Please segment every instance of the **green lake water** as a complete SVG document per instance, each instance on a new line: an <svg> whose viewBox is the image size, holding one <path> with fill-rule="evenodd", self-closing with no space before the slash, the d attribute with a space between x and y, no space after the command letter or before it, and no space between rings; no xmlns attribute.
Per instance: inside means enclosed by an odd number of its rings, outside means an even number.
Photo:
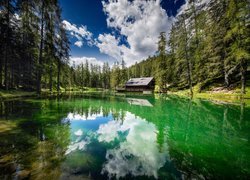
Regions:
<svg viewBox="0 0 250 180"><path fill-rule="evenodd" d="M183 99L172 96L155 97L151 96L123 96L119 97L102 95L87 95L82 97L65 97L58 99L36 99L5 101L0 103L0 179L19 179L24 178L49 180L58 179L158 179L250 179L250 107L243 105L215 104L208 101Z"/></svg>

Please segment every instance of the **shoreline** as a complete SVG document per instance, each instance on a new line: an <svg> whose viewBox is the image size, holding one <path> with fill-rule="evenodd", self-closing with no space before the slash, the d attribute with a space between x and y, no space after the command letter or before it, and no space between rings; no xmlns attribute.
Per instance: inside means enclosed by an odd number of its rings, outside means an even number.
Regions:
<svg viewBox="0 0 250 180"><path fill-rule="evenodd" d="M194 92L192 100L193 99L197 99L208 100L216 103L231 104L240 104L244 103L248 105L250 105L250 90L248 86L248 92L242 96L239 90L238 89L226 92L224 91L209 91L198 93L199 92ZM167 93L169 94L176 95L180 97L183 97L190 98L189 91L187 90L181 90L183 91L169 92Z"/></svg>
<svg viewBox="0 0 250 180"><path fill-rule="evenodd" d="M192 99L197 99L208 100L216 103L231 104L241 104L242 102L248 105L250 105L250 91L246 94L242 96L237 90L232 90L234 91L226 92L218 92L208 91L199 93L195 91ZM43 91L41 95L39 95L34 91L11 90L10 91L2 90L0 90L0 91L0 100L3 101L8 100L12 100L18 98L39 97L49 97L58 96L58 94L56 91L51 92L45 91ZM91 89L83 91L79 90L71 91L63 91L59 93L59 95L75 95L73 94L81 95L89 93L96 93L111 92L111 91L96 89ZM185 98L190 98L188 90L184 90L180 91L169 91L165 94L163 95L174 95ZM156 96L159 93L155 93ZM247 89L250 90L250 88Z"/></svg>
<svg viewBox="0 0 250 180"><path fill-rule="evenodd" d="M22 98L35 97L39 98L48 97L54 97L64 95L78 95L90 93L96 93L105 92L105 90L103 90L92 88L90 88L86 90L78 90L66 91L64 90L58 93L59 92L55 91L50 92L47 90L43 90L39 96L36 92L37 91L33 91L15 90L7 90L9 91L4 90L0 90L0 101L8 100L12 100L18 98Z"/></svg>
<svg viewBox="0 0 250 180"><path fill-rule="evenodd" d="M0 99L1 101L4 100L12 99L17 98L32 97L36 97L37 95L35 91L31 91L15 90L0 90Z"/></svg>

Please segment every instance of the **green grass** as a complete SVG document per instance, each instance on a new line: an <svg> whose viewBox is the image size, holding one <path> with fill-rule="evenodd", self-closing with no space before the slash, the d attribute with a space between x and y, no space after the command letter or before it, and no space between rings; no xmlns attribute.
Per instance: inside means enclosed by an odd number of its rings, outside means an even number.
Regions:
<svg viewBox="0 0 250 180"><path fill-rule="evenodd" d="M198 88L194 87L193 89L194 93L193 98L207 99L213 101L215 101L223 103L239 103L243 102L247 104L248 105L250 105L250 87L247 87L246 90L246 94L242 96L241 94L241 90L238 88L235 89L231 91L227 92L220 91L216 92L210 91L204 91L200 93L196 90ZM170 92L170 94L174 94L179 96L186 97L190 96L189 90L180 90L182 91Z"/></svg>
<svg viewBox="0 0 250 180"><path fill-rule="evenodd" d="M14 98L23 97L27 97L36 96L36 92L30 92L18 90L7 90L9 91L4 90L0 90L0 99L5 99Z"/></svg>
<svg viewBox="0 0 250 180"><path fill-rule="evenodd" d="M207 99L208 100L225 103L239 103L243 102L250 106L250 86L247 87L246 90L247 93L243 96L241 96L240 90L241 89L237 88L229 92L223 92L217 91L219 92L205 91L199 93L196 86L193 88L194 94L193 98ZM33 97L37 96L36 92L30 92L18 90L11 90L7 91L3 90L0 90L0 99L10 99L24 97ZM83 89L77 88L72 88L70 89L71 91L63 89L62 88L60 94L76 94L76 95L88 93L102 92L104 91L103 89L95 88L87 88L87 87ZM173 94L184 97L189 97L189 90L183 90L179 91L170 92L168 93ZM42 89L42 95L45 96L53 96L58 94L55 88L51 93L48 89Z"/></svg>
<svg viewBox="0 0 250 180"><path fill-rule="evenodd" d="M63 88L60 88L60 93L76 92L96 92L103 91L103 89L101 88L96 88L86 87L82 88L76 87L72 87L70 88L65 88L67 89ZM56 91L58 90L54 88L53 90L52 88L52 92L48 89L42 89L42 93L59 93Z"/></svg>
<svg viewBox="0 0 250 180"><path fill-rule="evenodd" d="M30 92L21 90L0 90L0 99L10 99L24 97L28 97L37 96L37 93L34 91ZM80 88L73 87L69 89L60 88L60 94L76 94L89 93L100 92L104 91L103 89L99 88L92 88L86 87L82 89ZM42 89L42 96L48 96L53 95L53 96L58 94L57 90L55 89L53 89L51 93L49 89Z"/></svg>

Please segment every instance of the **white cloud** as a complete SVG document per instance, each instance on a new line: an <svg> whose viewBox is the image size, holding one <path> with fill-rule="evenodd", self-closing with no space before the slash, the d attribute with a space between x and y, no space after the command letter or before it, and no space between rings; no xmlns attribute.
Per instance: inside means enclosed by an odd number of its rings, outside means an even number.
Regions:
<svg viewBox="0 0 250 180"><path fill-rule="evenodd" d="M121 122L117 121L109 121L108 123L100 125L100 126L97 132L99 135L98 140L101 142L105 142L109 143L113 141L114 141L114 139L118 137L118 131L121 125Z"/></svg>
<svg viewBox="0 0 250 180"><path fill-rule="evenodd" d="M21 20L20 16L19 15L15 13L14 15L16 19L17 20Z"/></svg>
<svg viewBox="0 0 250 180"><path fill-rule="evenodd" d="M105 54L119 61L124 59L127 65L129 66L144 59L155 54L157 50L157 43L160 32L166 32L167 36L170 31L172 25L175 20L175 17L169 17L166 12L161 6L161 0L146 0L148 1L136 0L132 1L128 0L109 0L105 1L102 1L103 9L107 16L107 26L117 33L99 34L98 39L93 39L93 34L89 31L88 31L86 26L78 26L65 20L63 22L65 29L69 31L71 35L78 40L73 44L81 48L84 43L89 46L93 46L94 45L98 47L101 53ZM184 12L190 5L187 1L179 10L178 15ZM77 63L86 60L86 57L74 57L73 60ZM197 6L209 3L211 0L199 0L196 4ZM95 58L87 58L97 64L103 64ZM120 38L125 36L125 40ZM123 43L127 40L126 45Z"/></svg>
<svg viewBox="0 0 250 180"><path fill-rule="evenodd" d="M119 132L123 132L128 131L128 135L126 136L126 140L120 143L116 148L107 150L106 157L107 161L103 166L102 173L108 173L110 180L113 176L117 179L124 177L129 174L136 176L153 176L158 179L158 170L163 167L167 160L168 156L167 144L164 144L164 151L160 152L158 148L157 140L157 130L154 124L150 123L145 120L135 116L129 112L127 112L123 121L111 121L106 124L100 126L98 132L98 140L101 142L107 142L109 143L119 137Z"/></svg>
<svg viewBox="0 0 250 180"><path fill-rule="evenodd" d="M76 136L82 136L83 132L80 128L79 130L74 133Z"/></svg>
<svg viewBox="0 0 250 180"><path fill-rule="evenodd" d="M83 42L81 41L77 41L73 44L79 47L80 49L83 45Z"/></svg>
<svg viewBox="0 0 250 180"><path fill-rule="evenodd" d="M89 142L87 141L81 140L83 141L71 143L68 147L67 152L66 150L65 155L67 155L77 150L83 150L81 151L85 150L87 144L88 146Z"/></svg>
<svg viewBox="0 0 250 180"><path fill-rule="evenodd" d="M136 62L146 58L150 55L154 55L157 50L157 43L160 32L169 32L173 21L173 17L168 17L166 11L162 8L160 4L160 0L152 0L146 1L136 0L132 1L126 0L120 0L116 1L110 0L108 2L102 1L104 11L107 15L107 23L108 27L113 28L119 32L119 33L127 38L128 47L124 45L120 45L120 39L115 38L115 36L109 34L99 35L97 45L102 53L104 53L118 60L124 59L128 65L132 65Z"/></svg>
<svg viewBox="0 0 250 180"><path fill-rule="evenodd" d="M88 121L95 120L99 117L103 117L103 113L101 112L98 114L92 114L91 112L90 110L88 114L90 114L92 115L86 116L84 113L83 115L76 113L69 113L66 118L66 120L71 121Z"/></svg>
<svg viewBox="0 0 250 180"><path fill-rule="evenodd" d="M76 35L80 35L78 36L85 37L87 39L91 39L92 35L92 33L88 31L86 26L80 25L82 26L78 27L74 24L72 24L69 22L65 20L62 22L64 25L65 29L69 31L74 33Z"/></svg>
<svg viewBox="0 0 250 180"><path fill-rule="evenodd" d="M65 20L61 23L63 23L66 30L69 31L71 36L75 37L78 41L77 41L73 44L79 47L82 47L84 39L86 41L88 45L92 45L94 41L93 42L92 36L93 38L93 34L89 31L88 32L87 27L82 25L78 27L77 25L73 24L72 24L69 22Z"/></svg>
<svg viewBox="0 0 250 180"><path fill-rule="evenodd" d="M119 40L115 38L115 36L110 35L112 34L100 34L98 38L98 41L100 41L96 44L100 51L100 52L108 55L116 59L117 60L121 59L121 49L119 45Z"/></svg>
<svg viewBox="0 0 250 180"><path fill-rule="evenodd" d="M71 57L70 60L70 65L77 65L75 66L82 64L82 63L85 64L86 62L87 60L89 64L99 65L102 66L104 62L101 60L99 60L94 57Z"/></svg>

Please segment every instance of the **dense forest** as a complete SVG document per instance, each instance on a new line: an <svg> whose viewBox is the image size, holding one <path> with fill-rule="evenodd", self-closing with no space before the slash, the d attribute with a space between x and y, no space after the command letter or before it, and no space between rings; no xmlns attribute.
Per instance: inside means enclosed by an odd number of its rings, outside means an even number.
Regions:
<svg viewBox="0 0 250 180"><path fill-rule="evenodd" d="M162 32L159 39L159 50L158 55L151 57L144 61L129 68L131 76L154 76L161 91L167 88L178 89L190 89L190 94L193 94L193 86L197 84L198 91L202 91L210 85L215 84L229 88L237 86L241 87L241 92L245 94L246 80L249 76L250 44L250 13L249 15L250 3L248 0L211 0L208 5L198 5L196 0L189 1L190 6L182 13L177 17L177 21L173 25L166 42L166 35ZM167 51L164 50L167 44Z"/></svg>
<svg viewBox="0 0 250 180"><path fill-rule="evenodd" d="M70 70L68 63L69 55L69 41L65 30L62 24L61 11L57 0L46 0L42 1L36 0L1 0L0 13L0 61L0 86L6 90L20 88L27 90L36 90L40 93L42 87L47 87L51 89L56 85L59 90L62 78L64 82L64 80ZM56 78L56 84L54 82Z"/></svg>
<svg viewBox="0 0 250 180"><path fill-rule="evenodd" d="M237 87L241 87L241 92L245 93L246 82L249 75L250 43L250 17L249 13L250 5L249 0L212 0L206 5L199 4L197 0L189 0L189 6L181 13L177 17L172 27L170 34L163 32L159 34L158 49L154 56L147 59L128 68L123 60L119 60L111 66L107 62L100 66L87 61L86 63L78 65L70 65L69 59L70 45L67 33L62 22L61 11L58 0L46 0L42 1L36 0L0 0L0 89L8 90L12 89L35 90L40 94L42 89L48 89L51 91L65 89L92 87L109 89L121 86L131 77L145 77L152 76L156 78L157 91L162 92L169 90L189 89L192 96L194 86L198 87L198 91L202 91L212 84L216 84L228 88Z"/></svg>

